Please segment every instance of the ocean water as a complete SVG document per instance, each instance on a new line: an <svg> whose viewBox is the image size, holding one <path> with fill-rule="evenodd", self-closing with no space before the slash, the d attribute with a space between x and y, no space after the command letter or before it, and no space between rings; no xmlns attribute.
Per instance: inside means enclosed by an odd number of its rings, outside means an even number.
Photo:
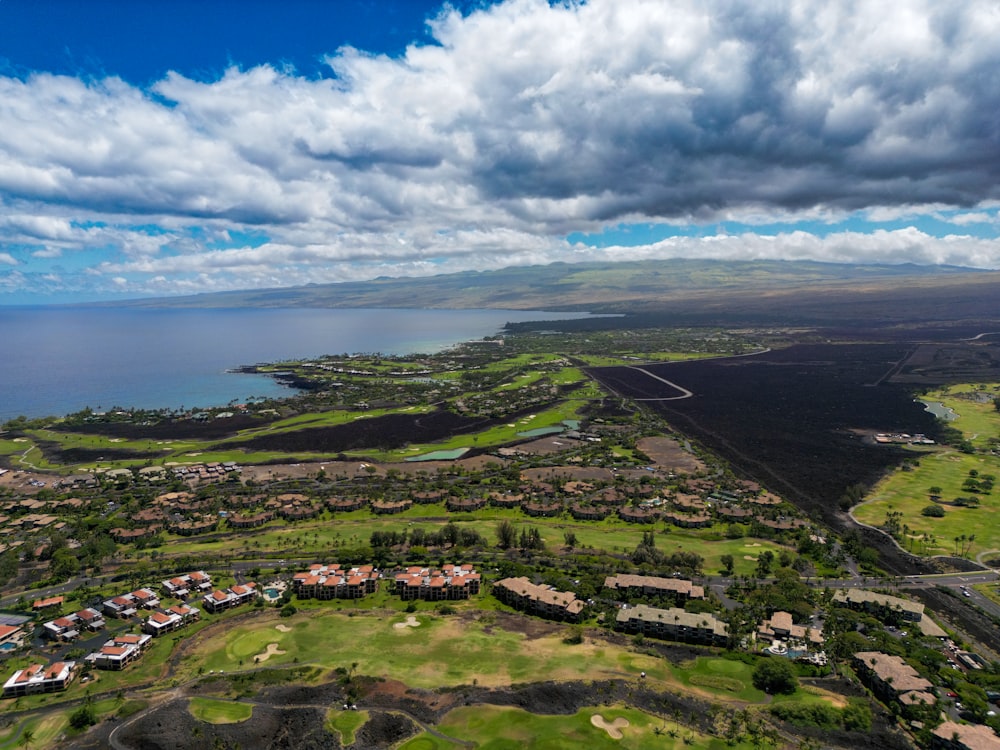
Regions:
<svg viewBox="0 0 1000 750"><path fill-rule="evenodd" d="M294 393L266 376L238 374L226 371L244 365L346 353L404 354L439 351L460 342L497 334L506 322L576 318L584 315L530 311L486 310L319 309L151 309L0 306L0 423L23 414L30 418L71 413L82 409L211 407L244 401L252 397L281 397Z"/></svg>

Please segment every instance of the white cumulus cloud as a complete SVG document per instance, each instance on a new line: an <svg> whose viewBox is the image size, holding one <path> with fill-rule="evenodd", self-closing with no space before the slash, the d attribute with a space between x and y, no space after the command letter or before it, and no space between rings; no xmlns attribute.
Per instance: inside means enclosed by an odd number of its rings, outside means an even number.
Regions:
<svg viewBox="0 0 1000 750"><path fill-rule="evenodd" d="M565 235L631 222L710 225L723 220L753 224L862 214L872 220L946 212L952 225L997 224L986 208L1000 202L1000 88L994 84L1000 64L1000 8L990 0L874 2L693 3L680 0L594 0L551 4L542 0L509 0L465 15L446 7L431 23L434 44L412 45L398 59L349 48L329 51L332 78L311 79L277 67L232 68L216 81L200 82L169 72L147 90L113 77L93 81L39 72L26 78L0 77L0 262L29 273L18 282L31 284L34 263L80 251L96 259L66 284L159 293L347 279L370 273L402 274L667 251L711 257L806 257L825 260L942 262L998 267L1000 251L986 239L884 230L819 237L797 232L766 237L753 233L613 250L571 248Z"/></svg>

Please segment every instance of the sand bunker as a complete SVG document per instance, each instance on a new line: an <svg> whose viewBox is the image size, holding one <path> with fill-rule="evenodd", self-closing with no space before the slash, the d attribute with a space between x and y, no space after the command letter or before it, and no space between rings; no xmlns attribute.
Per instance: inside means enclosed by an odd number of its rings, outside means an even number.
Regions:
<svg viewBox="0 0 1000 750"><path fill-rule="evenodd" d="M409 627L412 628L419 627L421 623L420 623L418 619L412 615L409 615L405 622L395 623L393 627L398 630L402 630Z"/></svg>
<svg viewBox="0 0 1000 750"><path fill-rule="evenodd" d="M597 714L591 716L592 726L605 730L612 739L620 739L624 736L621 730L629 726L630 722L626 719L621 717L615 719L611 722L606 721L601 715Z"/></svg>
<svg viewBox="0 0 1000 750"><path fill-rule="evenodd" d="M756 556L750 555L744 555L742 559L750 561L756 561L758 558Z"/></svg>
<svg viewBox="0 0 1000 750"><path fill-rule="evenodd" d="M278 624L274 626L278 631L284 633L291 632L292 628L289 626L282 624Z"/></svg>
<svg viewBox="0 0 1000 750"><path fill-rule="evenodd" d="M287 654L287 652L279 649L277 643L270 643L264 652L257 654L254 658L256 663L260 663L268 660L271 656Z"/></svg>

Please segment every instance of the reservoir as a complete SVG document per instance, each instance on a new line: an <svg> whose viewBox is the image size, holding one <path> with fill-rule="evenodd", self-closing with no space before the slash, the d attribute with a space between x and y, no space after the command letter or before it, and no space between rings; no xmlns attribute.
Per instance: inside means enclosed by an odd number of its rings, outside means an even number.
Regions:
<svg viewBox="0 0 1000 750"><path fill-rule="evenodd" d="M925 411L929 412L939 419L946 421L952 421L960 417L955 411L939 402L920 401L925 407Z"/></svg>

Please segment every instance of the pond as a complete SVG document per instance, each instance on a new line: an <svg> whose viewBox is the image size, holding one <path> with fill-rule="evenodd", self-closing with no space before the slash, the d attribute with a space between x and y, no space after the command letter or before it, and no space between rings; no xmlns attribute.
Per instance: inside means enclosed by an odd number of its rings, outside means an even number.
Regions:
<svg viewBox="0 0 1000 750"><path fill-rule="evenodd" d="M538 437L553 434L557 434L563 432L567 428L560 426L552 426L548 427L543 427L517 433L517 437Z"/></svg>
<svg viewBox="0 0 1000 750"><path fill-rule="evenodd" d="M451 460L458 459L467 452L470 448L460 448L451 450L441 450L406 458L405 461L410 462L422 461Z"/></svg>
<svg viewBox="0 0 1000 750"><path fill-rule="evenodd" d="M952 409L939 402L920 401L925 407L925 411L929 412L939 419L946 421L953 421L960 416Z"/></svg>

